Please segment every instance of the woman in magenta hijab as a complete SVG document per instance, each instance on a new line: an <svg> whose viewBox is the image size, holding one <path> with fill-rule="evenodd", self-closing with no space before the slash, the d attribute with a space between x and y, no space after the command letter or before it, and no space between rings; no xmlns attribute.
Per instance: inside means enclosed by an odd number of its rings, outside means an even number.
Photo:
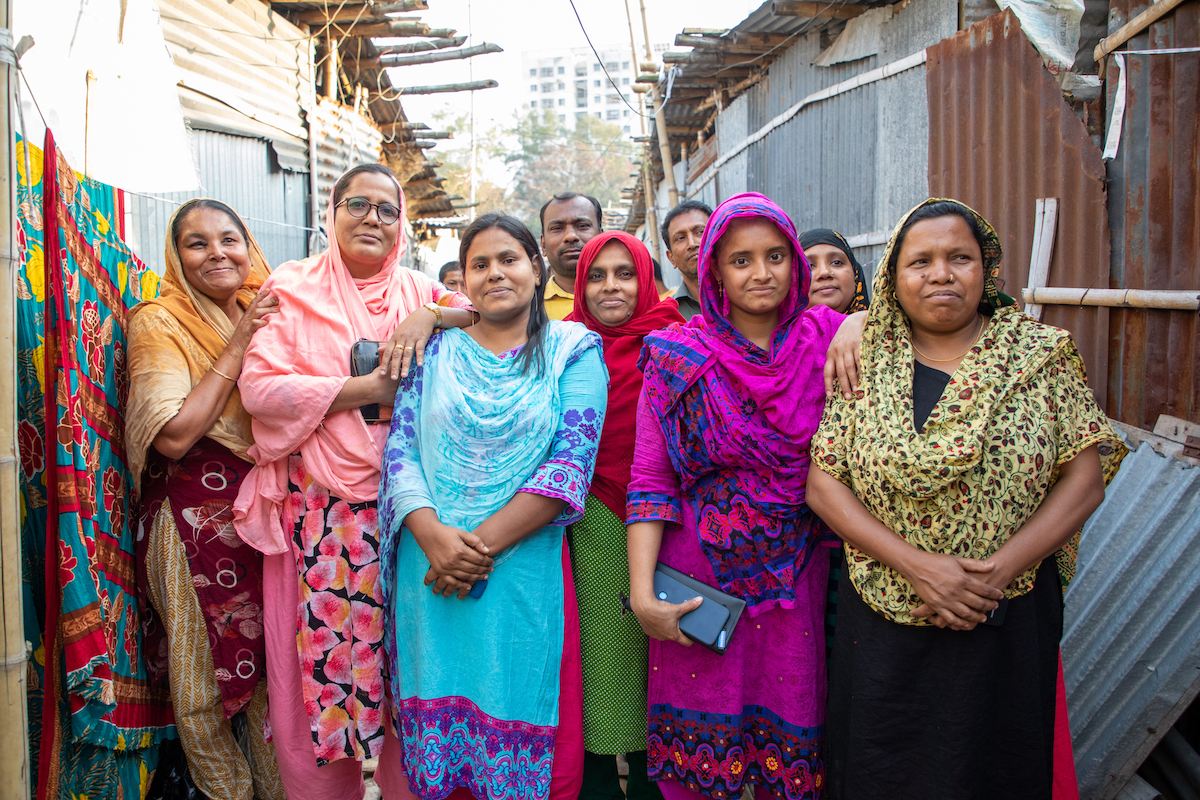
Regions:
<svg viewBox="0 0 1200 800"><path fill-rule="evenodd" d="M702 316L645 337L643 389L637 412L637 438L627 509L632 608L651 639L649 670L649 772L667 800L697 797L738 798L749 784L758 798L819 799L823 780L822 746L826 686L823 624L829 548L817 546L833 535L805 504L810 440L820 422L824 401L823 372L827 350L843 317L826 306L808 306L810 272L791 220L776 204L758 193L733 196L716 209L704 232L698 265ZM677 605L655 598L652 580L657 560L747 603L723 655L697 646L680 631L679 618L699 606L699 598Z"/></svg>

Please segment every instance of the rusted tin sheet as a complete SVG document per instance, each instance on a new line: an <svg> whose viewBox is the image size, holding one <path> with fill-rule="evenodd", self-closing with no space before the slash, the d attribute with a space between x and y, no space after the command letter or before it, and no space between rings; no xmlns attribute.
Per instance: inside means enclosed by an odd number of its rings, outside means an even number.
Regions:
<svg viewBox="0 0 1200 800"><path fill-rule="evenodd" d="M1004 247L1002 271L1006 292L1018 297L1027 280L1034 230L1036 199L1053 196L1059 200L1058 222L1048 286L1109 288L1110 250L1104 164L1084 125L1063 99L1062 93L1010 10L988 18L929 48L926 74L929 109L929 185L931 195L956 198L976 209L996 228ZM1090 384L1103 408L1107 402L1109 349L1109 309L1047 306L1042 320L1070 331L1086 363Z"/></svg>
<svg viewBox="0 0 1200 800"><path fill-rule="evenodd" d="M1200 120L1197 108L1200 95L1200 53L1126 57L1127 104L1118 156L1109 164L1110 220L1113 241L1112 272L1115 287L1200 291ZM1108 415L1124 422L1152 430L1160 413L1200 421L1200 319L1192 312L1112 310ZM1200 3L1185 3L1129 42L1127 51L1200 46ZM1149 0L1112 0L1108 23L1111 32L1148 7ZM1114 68L1106 76L1110 109L1115 93L1118 73Z"/></svg>

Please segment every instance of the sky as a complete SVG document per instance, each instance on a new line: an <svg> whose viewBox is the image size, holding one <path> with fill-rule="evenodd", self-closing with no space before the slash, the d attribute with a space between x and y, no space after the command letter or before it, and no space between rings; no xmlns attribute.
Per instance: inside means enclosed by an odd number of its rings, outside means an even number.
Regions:
<svg viewBox="0 0 1200 800"><path fill-rule="evenodd" d="M477 127L491 123L510 124L515 110L526 101L527 87L520 70L523 51L588 46L569 0L428 0L430 9L417 15L433 28L455 28L459 35L470 35L467 45L491 42L502 46L505 52L470 59L404 67L389 71L394 86L423 85L490 79L499 81L500 87L476 92L402 97L408 119L433 125L433 113L448 108L455 116L468 113L473 95ZM684 27L728 28L736 25L760 5L762 0L645 0L652 42L671 44ZM623 0L574 0L592 43L599 49L612 44L628 44L629 30ZM639 51L644 47L638 0L631 0ZM441 143L437 149L465 146L465 142Z"/></svg>

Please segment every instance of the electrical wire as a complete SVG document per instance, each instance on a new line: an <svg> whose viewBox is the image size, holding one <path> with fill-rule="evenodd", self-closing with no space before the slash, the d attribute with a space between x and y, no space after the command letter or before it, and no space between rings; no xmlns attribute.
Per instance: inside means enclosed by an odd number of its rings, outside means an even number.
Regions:
<svg viewBox="0 0 1200 800"><path fill-rule="evenodd" d="M248 221L274 225L281 227L320 233L320 229L306 226L302 226L286 223L247 216L239 213L242 219ZM168 199L149 194L123 189L122 190L123 194L133 195L156 201L177 208L190 200L178 201Z"/></svg>
<svg viewBox="0 0 1200 800"><path fill-rule="evenodd" d="M609 82L621 98L625 105L629 107L632 112L640 117L649 118L653 118L653 115L644 114L632 105L621 90L620 86L617 84L609 72L603 60L600 56L589 35L573 0L568 0L581 29L591 49Z"/></svg>

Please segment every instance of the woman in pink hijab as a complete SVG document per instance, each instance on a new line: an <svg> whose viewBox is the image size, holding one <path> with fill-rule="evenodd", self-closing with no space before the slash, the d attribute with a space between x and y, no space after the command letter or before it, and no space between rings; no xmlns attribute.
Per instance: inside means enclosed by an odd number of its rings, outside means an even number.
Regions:
<svg viewBox="0 0 1200 800"><path fill-rule="evenodd" d="M332 232L328 249L319 256L280 265L263 286L279 299L279 310L257 334L245 355L238 385L246 408L253 416L254 446L248 451L256 464L243 483L235 507L236 529L243 540L264 553L264 618L269 699L268 722L278 756L281 776L290 800L357 800L365 794L360 761L381 758L376 778L385 798L406 796L407 784L384 695L381 589L379 585L377 492L387 424L369 424L360 409L377 403L386 423L400 377L422 361L424 345L437 327L465 327L475 319L466 298L399 264L406 245L404 196L390 169L377 163L347 170L334 187L327 215ZM365 376L351 377L351 347L360 339L383 342L380 368Z"/></svg>

